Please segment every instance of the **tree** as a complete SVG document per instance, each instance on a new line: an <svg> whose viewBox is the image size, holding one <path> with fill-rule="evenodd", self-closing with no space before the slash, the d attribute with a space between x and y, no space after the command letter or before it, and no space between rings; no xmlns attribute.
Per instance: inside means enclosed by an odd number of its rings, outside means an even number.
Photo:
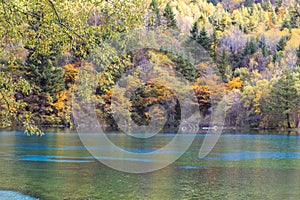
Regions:
<svg viewBox="0 0 300 200"><path fill-rule="evenodd" d="M226 12L221 4L217 4L215 11L208 17L209 21L213 26L216 29L220 31L224 31L227 26L231 25L232 21L228 12Z"/></svg>
<svg viewBox="0 0 300 200"><path fill-rule="evenodd" d="M56 64L57 56L54 49L53 53L49 55L45 55L33 51L29 53L29 55L25 65L23 69L24 72L25 70L25 77L33 84L40 87L42 90L42 92L49 93L51 97L55 100L56 100L56 94L57 94L65 89L65 87L62 68L59 68L55 66Z"/></svg>
<svg viewBox="0 0 300 200"><path fill-rule="evenodd" d="M222 78L224 82L228 82L230 80L232 73L231 66L229 62L228 56L225 49L223 49L222 52L222 54L219 60L218 61L218 62L217 66Z"/></svg>
<svg viewBox="0 0 300 200"><path fill-rule="evenodd" d="M154 14L155 15L154 19L155 17L153 24L156 29L157 27L161 26L161 15L157 0L152 0L150 4L150 8Z"/></svg>
<svg viewBox="0 0 300 200"><path fill-rule="evenodd" d="M166 18L167 22L167 27L173 29L178 29L177 24L175 17L175 16L170 5L168 3L164 11L163 16Z"/></svg>
<svg viewBox="0 0 300 200"><path fill-rule="evenodd" d="M264 57L268 56L268 51L266 43L266 40L264 36L262 36L259 41L258 45L261 50Z"/></svg>
<svg viewBox="0 0 300 200"><path fill-rule="evenodd" d="M25 79L21 78L14 77L11 73L7 72L0 72L0 127L2 128L15 126L20 125L25 128L25 133L29 134L33 134L42 135L41 130L37 127L33 125L31 113L27 111L28 104L23 101L23 97L31 93L32 89L29 84Z"/></svg>
<svg viewBox="0 0 300 200"><path fill-rule="evenodd" d="M212 56L216 61L217 53L217 49L220 42L218 36L216 29L214 29L213 32L211 40L212 42L213 47L212 52L213 50L212 54Z"/></svg>
<svg viewBox="0 0 300 200"><path fill-rule="evenodd" d="M282 31L283 30L286 28L290 30L291 29L291 25L290 20L289 20L285 18L283 22L280 30Z"/></svg>
<svg viewBox="0 0 300 200"><path fill-rule="evenodd" d="M284 51L284 49L286 45L288 38L285 36L281 38L277 45L277 50L278 52L283 51Z"/></svg>
<svg viewBox="0 0 300 200"><path fill-rule="evenodd" d="M227 83L227 88L230 90L236 89L240 90L242 87L243 83L240 78L241 77L235 77Z"/></svg>
<svg viewBox="0 0 300 200"><path fill-rule="evenodd" d="M7 27L4 29L0 29L0 37L1 43L0 48L1 64L4 63L6 68L10 69L15 77L11 78L3 78L10 83L0 87L4 95L9 94L9 99L13 102L8 104L5 100L6 96L0 100L6 102L0 103L2 115L0 117L8 123L2 126L12 126L21 124L9 122L15 122L18 116L22 116L19 121L37 123L31 116L43 119L43 117L52 118L56 118L60 115L55 108L60 109L60 104L66 99L64 94L69 94L64 89L64 82L62 69L58 67L56 62L62 54L71 54L73 62L81 63L95 47L101 45L104 40L115 37L140 25L144 14L142 7L142 1L138 0L116 1L118 0L106 1L82 1L64 0L60 1L56 0L21 0L19 1L2 1L0 13L0 22L0 27ZM12 46L19 46L24 52L24 57L23 62L17 62L5 56L4 52L10 50ZM26 81L32 89L32 93L24 95L17 90L14 84L19 82L20 79L22 84ZM102 57L115 57L115 52L106 49L100 52ZM96 15L101 19L94 23L91 23L91 14ZM57 119L50 125L57 125ZM22 106L11 106L17 105L22 101ZM4 68L0 65L0 72ZM8 109L8 105L14 109ZM46 111L41 114L40 110ZM34 129L26 129L28 130L34 131ZM21 99L17 98L21 95ZM58 101L54 102L56 98Z"/></svg>
<svg viewBox="0 0 300 200"><path fill-rule="evenodd" d="M210 53L211 53L212 43L210 37L209 37L205 28L206 27L203 27L200 32L196 40L197 40L197 41L204 49Z"/></svg>
<svg viewBox="0 0 300 200"><path fill-rule="evenodd" d="M300 26L299 20L300 18L300 7L298 3L297 6L293 7L290 12L291 17L290 18L291 28L299 28Z"/></svg>
<svg viewBox="0 0 300 200"><path fill-rule="evenodd" d="M278 55L277 50L275 53L274 51L272 58L272 62L275 63L278 59Z"/></svg>
<svg viewBox="0 0 300 200"><path fill-rule="evenodd" d="M290 22L291 23L290 27L293 28L299 28L300 27L300 23L299 22L300 16L297 16L297 17L294 15L292 15Z"/></svg>
<svg viewBox="0 0 300 200"><path fill-rule="evenodd" d="M265 126L264 122L262 121L263 115L263 109L265 106L265 99L268 97L269 93L269 81L265 80L260 80L256 82L254 86L250 85L245 86L242 93L242 97L241 102L246 112L245 113L241 113L241 120L243 120L243 124L248 124L255 127L261 126Z"/></svg>
<svg viewBox="0 0 300 200"><path fill-rule="evenodd" d="M207 115L209 112L210 107L211 109L211 98L210 100L211 92L209 91L209 87L205 85L198 85L197 82L195 82L192 87L197 99L199 108L203 116Z"/></svg>
<svg viewBox="0 0 300 200"><path fill-rule="evenodd" d="M199 30L198 26L198 22L196 22L198 21L194 22L191 31L190 29L191 38L194 40L196 40L198 36Z"/></svg>
<svg viewBox="0 0 300 200"><path fill-rule="evenodd" d="M278 21L277 14L276 16L276 12L273 8L272 11L273 9L272 13L271 20L272 25L271 26L275 27Z"/></svg>
<svg viewBox="0 0 300 200"><path fill-rule="evenodd" d="M247 55L253 55L257 50L257 46L255 40L253 38L250 40L251 41L247 43L245 49L244 48L244 53L242 53L246 56Z"/></svg>
<svg viewBox="0 0 300 200"><path fill-rule="evenodd" d="M5 30L0 29L1 40L8 44L13 42L23 44L39 52L44 54L51 50L54 44L56 44L57 51L70 51L77 55L81 55L80 60L82 58L105 39L112 37L119 33L129 30L141 24L141 19L144 13L141 8L143 2L139 0L116 1L118 0L96 2L98 1L81 1L65 0L61 1L55 0L34 0L30 1L24 0L18 1L3 1L0 15L0 19L6 19L0 21L1 27L6 27ZM93 26L88 23L92 12L99 10L99 14L102 20L102 24Z"/></svg>
<svg viewBox="0 0 300 200"><path fill-rule="evenodd" d="M299 98L300 96L297 91L295 87L295 79L291 72L286 72L273 86L271 90L270 95L267 99L266 110L267 113L272 115L279 116L279 119L283 119L286 121L287 125L288 128L292 128L292 124L291 113L296 110L298 109Z"/></svg>

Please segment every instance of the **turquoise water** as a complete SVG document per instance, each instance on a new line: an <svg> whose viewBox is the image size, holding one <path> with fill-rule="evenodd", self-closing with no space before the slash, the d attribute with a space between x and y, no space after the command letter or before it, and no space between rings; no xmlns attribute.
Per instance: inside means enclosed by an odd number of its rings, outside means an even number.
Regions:
<svg viewBox="0 0 300 200"><path fill-rule="evenodd" d="M222 136L211 153L203 159L198 159L198 152L204 137L203 133L197 136L192 146L176 162L161 170L145 174L131 174L114 170L102 164L91 155L82 144L77 134L73 133L63 134L49 133L42 137L28 137L21 133L13 132L0 132L0 196L5 199L32 199L32 197L44 199L169 199L300 199L300 137L279 135L227 134ZM134 139L122 134L109 134L110 139L117 145L129 151L139 153L150 153L170 142L175 134L160 134L151 139ZM124 160L132 162L142 162L151 164L152 160L140 158L124 158ZM107 147L97 147L99 151L105 151ZM4 195L12 195L8 198L4 198ZM181 137L190 137L188 134ZM104 159L116 159L106 157Z"/></svg>
<svg viewBox="0 0 300 200"><path fill-rule="evenodd" d="M35 200L38 198L31 197L27 195L22 194L18 192L12 191L6 191L0 190L0 200Z"/></svg>

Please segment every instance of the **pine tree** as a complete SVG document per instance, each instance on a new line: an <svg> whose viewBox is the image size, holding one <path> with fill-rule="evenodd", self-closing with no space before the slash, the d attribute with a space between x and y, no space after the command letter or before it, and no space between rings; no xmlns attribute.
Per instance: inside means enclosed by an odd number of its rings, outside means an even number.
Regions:
<svg viewBox="0 0 300 200"><path fill-rule="evenodd" d="M160 26L161 26L161 16L160 11L159 9L157 0L152 0L150 4L150 9L154 12L155 16L155 21L154 25L156 28Z"/></svg>
<svg viewBox="0 0 300 200"><path fill-rule="evenodd" d="M255 4L254 0L245 0L243 3L243 4L245 7L249 7L253 6L254 2Z"/></svg>
<svg viewBox="0 0 300 200"><path fill-rule="evenodd" d="M218 59L218 63L217 66L220 73L222 77L222 79L224 82L228 82L230 80L232 73L231 67L229 61L228 56L225 49L223 49L222 54L219 60Z"/></svg>
<svg viewBox="0 0 300 200"><path fill-rule="evenodd" d="M281 0L276 0L276 8L279 10L283 5L283 1Z"/></svg>
<svg viewBox="0 0 300 200"><path fill-rule="evenodd" d="M258 45L261 50L264 57L268 56L268 51L266 43L266 40L264 36L263 35L259 41L259 44Z"/></svg>
<svg viewBox="0 0 300 200"><path fill-rule="evenodd" d="M203 27L198 36L196 40L197 40L197 41L204 49L210 53L212 49L211 50L212 46L212 43L210 38L207 33L205 28Z"/></svg>
<svg viewBox="0 0 300 200"><path fill-rule="evenodd" d="M33 50L31 50L28 56L28 58L23 68L25 72L25 78L35 85L41 88L42 92L49 93L51 97L52 97L55 102L56 98L56 94L64 90L65 88L63 76L63 72L61 68L56 67L56 63L58 55L57 54L53 49L52 54L49 55L43 54L42 54Z"/></svg>
<svg viewBox="0 0 300 200"><path fill-rule="evenodd" d="M243 55L254 55L252 54L256 53L257 49L257 46L255 41L253 38L250 40L251 41L247 43L245 48L244 51Z"/></svg>
<svg viewBox="0 0 300 200"><path fill-rule="evenodd" d="M216 29L215 30L214 28L213 33L211 40L213 45L212 54L212 56L215 60L217 56L217 48L219 44L219 41Z"/></svg>
<svg viewBox="0 0 300 200"><path fill-rule="evenodd" d="M244 34L248 34L249 32L247 27L245 26L243 29Z"/></svg>
<svg viewBox="0 0 300 200"><path fill-rule="evenodd" d="M215 7L220 1L221 0L207 0L208 3L212 3ZM196 0L192 0L195 1L196 3Z"/></svg>
<svg viewBox="0 0 300 200"><path fill-rule="evenodd" d="M198 36L199 30L198 26L198 22L197 21L195 22L194 23L191 30L190 29L191 38L194 40L196 40Z"/></svg>
<svg viewBox="0 0 300 200"><path fill-rule="evenodd" d="M272 12L273 10L273 6L270 0L266 0L268 1L264 1L262 2L266 5L264 5L264 10L269 11L267 12Z"/></svg>
<svg viewBox="0 0 300 200"><path fill-rule="evenodd" d="M288 39L285 35L284 37L282 37L277 45L277 51L283 51L286 45Z"/></svg>
<svg viewBox="0 0 300 200"><path fill-rule="evenodd" d="M274 63L278 60L278 55L276 50L273 54L272 59L273 64Z"/></svg>
<svg viewBox="0 0 300 200"><path fill-rule="evenodd" d="M291 16L290 25L291 23L291 28L299 28L300 26L300 21L299 23L300 19L299 20L300 16L300 15L296 16L294 14Z"/></svg>
<svg viewBox="0 0 300 200"><path fill-rule="evenodd" d="M285 119L287 124L287 127L290 128L292 127L292 123L291 114L294 110L298 109L298 101L300 96L299 95L295 87L295 79L291 73L290 72L286 72L278 81L278 82L274 84L273 88L271 90L269 98L267 100L266 108L266 112L269 114L280 116L281 119Z"/></svg>
<svg viewBox="0 0 300 200"><path fill-rule="evenodd" d="M293 11L291 12L291 16L290 20L291 28L299 28L300 26L300 21L299 23L300 19L300 13L299 15L300 11L300 7L295 7Z"/></svg>
<svg viewBox="0 0 300 200"><path fill-rule="evenodd" d="M33 85L37 86L44 93L49 93L46 95L50 95L55 102L56 99L56 94L60 92L65 89L64 79L63 76L63 72L61 68L57 67L57 60L61 53L60 42L54 40L48 39L46 35L41 33L41 29L43 29L43 25L48 22L44 22L44 12L42 3L37 5L35 10L37 17L29 19L28 28L33 36L31 40L27 41L24 47L28 52L27 59L21 69L24 73L25 78Z"/></svg>
<svg viewBox="0 0 300 200"><path fill-rule="evenodd" d="M167 22L167 27L170 28L174 29L178 29L176 19L175 21L175 16L170 5L168 3L166 7L167 8L165 8L163 16L166 18Z"/></svg>
<svg viewBox="0 0 300 200"><path fill-rule="evenodd" d="M291 24L289 20L285 19L284 20L283 22L280 30L282 31L283 30L286 28L290 30L291 28Z"/></svg>

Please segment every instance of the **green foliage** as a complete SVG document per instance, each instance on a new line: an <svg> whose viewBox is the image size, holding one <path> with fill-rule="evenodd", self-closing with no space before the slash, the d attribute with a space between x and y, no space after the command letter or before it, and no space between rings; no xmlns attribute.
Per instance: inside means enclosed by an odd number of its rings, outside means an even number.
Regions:
<svg viewBox="0 0 300 200"><path fill-rule="evenodd" d="M205 28L206 27L203 27L200 32L197 38L196 39L196 40L206 51L211 52L212 50L212 43L210 37L209 37Z"/></svg>
<svg viewBox="0 0 300 200"><path fill-rule="evenodd" d="M218 89L220 76L231 93L231 101L239 108L230 111L232 119L236 119L239 124L259 126L273 120L279 123L283 120L287 121L287 127L295 125L293 117L298 111L294 109L297 102L286 96L293 96L297 99L294 89L299 90L299 78L295 69L292 76L284 71L295 63L294 53L289 53L296 48L297 64L300 65L299 26L299 4L290 5L279 1L264 1L260 3L252 0L232 1L209 0L212 4L205 1L180 1L152 0L146 9L144 1L138 0L116 1L56 0L6 1L1 2L0 19L0 26L5 28L0 29L0 63L4 65L0 67L1 92L0 97L1 115L0 123L2 127L24 125L28 132L38 132L37 128L31 124L52 125L70 125L70 95L75 89L73 83L87 83L91 79L78 80L77 74L84 64L90 65L97 80L96 93L93 98L97 99L97 113L104 122L116 125L111 115L110 105L111 90L123 73L128 72L139 65L135 58L142 57L145 61L167 69L163 76L170 78L173 69L181 74L188 80L194 83L193 88L197 96L200 110L209 115L210 105L209 97L214 93L208 90L208 83ZM192 55L180 56L160 49L160 41L153 41L158 46L156 50L148 50L137 52L127 49L128 55L116 55L117 50L122 49L127 41L120 38L124 35L129 34L128 30L138 29L159 31L162 40L168 40L172 49L177 49L178 45L174 40L187 36L187 32L173 33L191 27L188 48L194 48L193 42L198 42L214 59L220 72L210 84L200 78L204 71L210 68L199 63L191 63ZM133 101L139 105L129 111L138 122L146 122L150 119L147 113L150 105L163 101L163 106L168 105L168 98L159 92L163 91L171 95L167 89L154 84L139 89ZM115 47L107 46L105 41L113 39L122 41ZM133 79L137 74L132 74L127 90L140 84ZM278 79L269 96L268 87ZM120 98L117 103L124 105L129 102ZM85 90L88 95L92 94L93 90ZM178 22L175 18L175 6ZM177 30L169 32L167 28ZM156 110L157 118L161 114ZM261 111L264 107L266 112ZM29 89L23 91L24 87ZM281 38L277 45L278 38Z"/></svg>
<svg viewBox="0 0 300 200"><path fill-rule="evenodd" d="M29 84L25 79L21 78L15 78L8 72L0 72L0 127L8 127L15 126L19 125L25 127L25 133L29 134L33 134L42 135L41 130L34 125L32 121L32 117L31 113L27 111L28 104L22 100L22 97L30 94L32 90Z"/></svg>
<svg viewBox="0 0 300 200"><path fill-rule="evenodd" d="M244 89L242 93L242 97L241 101L245 110L245 113L241 112L241 118L245 124L248 124L253 127L264 127L265 125L262 120L263 118L263 110L265 107L265 101L269 94L269 90L270 84L267 80L261 80L257 81L255 86L247 85Z"/></svg>
<svg viewBox="0 0 300 200"><path fill-rule="evenodd" d="M259 41L258 44L258 46L261 50L264 57L268 56L268 50L265 37L263 36L262 36Z"/></svg>
<svg viewBox="0 0 300 200"><path fill-rule="evenodd" d="M272 62L275 63L278 59L278 55L277 50L275 53L274 51L272 58Z"/></svg>
<svg viewBox="0 0 300 200"><path fill-rule="evenodd" d="M284 51L285 47L287 43L288 38L285 36L283 37L282 37L277 45L277 50L278 52L283 51Z"/></svg>
<svg viewBox="0 0 300 200"><path fill-rule="evenodd" d="M290 20L286 19L285 18L282 24L281 29L282 30L286 29L284 28L291 29L291 24Z"/></svg>
<svg viewBox="0 0 300 200"><path fill-rule="evenodd" d="M243 53L244 56L249 55L254 55L252 54L256 53L257 49L257 46L255 41L253 38L250 40L251 41L247 43Z"/></svg>
<svg viewBox="0 0 300 200"><path fill-rule="evenodd" d="M0 51L1 63L5 64L5 68L11 70L15 76L5 87L8 93L19 93L13 84L13 80L17 82L23 76L27 79L32 89L32 93L21 97L22 100L11 98L12 102L2 104L7 107L3 110L3 126L10 126L21 125L25 126L27 132L31 133L38 132L35 126L29 124L52 125L65 125L70 124L70 109L68 101L68 95L72 90L72 83L74 83L76 76L76 72L72 76L72 82L63 78L70 78L70 76L64 75L64 71L59 63L71 64L69 62L76 62L81 63L95 47L101 44L103 40L115 37L119 34L140 25L143 14L142 1L130 0L124 2L116 1L89 1L81 0L77 1L69 0L64 0L60 1L54 0L35 0L31 1L22 0L18 1L4 1L1 3L0 18L0 26L6 29L0 29L1 42ZM106 49L101 51L102 57L113 57L113 52ZM22 55L14 56L14 52L17 46L22 50ZM73 59L67 60L61 60L68 55ZM4 92L2 100L7 99ZM15 107L14 111L7 108L9 104L9 108ZM15 119L25 122L20 124ZM65 82L67 86L68 91L65 90ZM1 70L4 69L1 65Z"/></svg>
<svg viewBox="0 0 300 200"><path fill-rule="evenodd" d="M178 55L173 54L171 53L167 53L167 54L170 59L174 64L175 66L175 70L182 74L186 79L193 82L202 75L202 71L199 70L201 69L197 69L194 65L187 61L188 60Z"/></svg>
<svg viewBox="0 0 300 200"><path fill-rule="evenodd" d="M217 33L216 29L214 29L213 32L211 39L213 47L212 48L212 56L216 61L217 55L217 49L220 43Z"/></svg>
<svg viewBox="0 0 300 200"><path fill-rule="evenodd" d="M285 120L288 128L292 128L292 123L293 121L291 116L292 112L293 112L298 109L299 97L300 97L295 87L295 82L296 84L295 78L291 72L286 72L273 86L271 90L270 95L267 100L266 109L265 109L267 113L272 115L279 116L279 119Z"/></svg>
<svg viewBox="0 0 300 200"><path fill-rule="evenodd" d="M33 51L29 53L28 58L23 69L26 78L33 84L40 87L42 91L42 92L49 93L52 98L56 101L56 94L64 90L65 88L62 68L60 68L56 67L56 60L58 56L53 49L53 53L49 55L43 55L39 53L37 53Z"/></svg>
<svg viewBox="0 0 300 200"><path fill-rule="evenodd" d="M175 17L175 16L170 5L168 3L164 11L163 16L166 18L167 22L167 27L173 29L178 29L177 24Z"/></svg>
<svg viewBox="0 0 300 200"><path fill-rule="evenodd" d="M291 28L300 28L300 13L299 15L300 11L300 7L298 3L297 5L292 7L290 11L291 16L290 19L290 24Z"/></svg>
<svg viewBox="0 0 300 200"><path fill-rule="evenodd" d="M131 64L129 58L129 56L123 56L117 59L106 67L104 71L99 74L100 75L100 79L99 86L96 93L100 95L102 95L109 91L121 77L126 71L126 67L130 65Z"/></svg>
<svg viewBox="0 0 300 200"><path fill-rule="evenodd" d="M222 78L224 82L228 82L230 80L232 71L231 70L231 66L228 59L228 56L225 49L222 50L222 54L221 56L218 60L218 62L217 66Z"/></svg>
<svg viewBox="0 0 300 200"><path fill-rule="evenodd" d="M154 11L155 16L153 24L154 27L156 28L160 26L161 26L162 22L161 21L161 12L159 8L159 5L157 0L152 0L150 4L150 8L152 11L153 13Z"/></svg>
<svg viewBox="0 0 300 200"><path fill-rule="evenodd" d="M198 26L198 22L194 22L191 31L190 29L191 38L194 40L196 40L198 36L199 30Z"/></svg>

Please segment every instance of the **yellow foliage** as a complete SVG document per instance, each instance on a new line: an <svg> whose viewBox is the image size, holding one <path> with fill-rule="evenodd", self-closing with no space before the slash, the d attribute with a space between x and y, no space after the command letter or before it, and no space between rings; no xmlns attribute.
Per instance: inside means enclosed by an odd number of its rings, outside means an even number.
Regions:
<svg viewBox="0 0 300 200"><path fill-rule="evenodd" d="M241 89L243 84L242 79L241 81L240 77L236 77L234 78L230 81L227 83L227 87L229 90L236 89Z"/></svg>
<svg viewBox="0 0 300 200"><path fill-rule="evenodd" d="M61 92L56 95L56 96L58 100L54 103L53 102L53 106L58 110L61 110L65 108L66 104L66 102L68 99L67 91L65 90Z"/></svg>
<svg viewBox="0 0 300 200"><path fill-rule="evenodd" d="M293 48L295 49L299 47L300 43L300 29L293 29L292 32L290 40L287 43L287 49L289 48Z"/></svg>
<svg viewBox="0 0 300 200"><path fill-rule="evenodd" d="M155 63L156 65L157 63L157 66L163 67L163 66L167 67L171 69L173 69L173 64L174 64L167 55L162 53L151 51L150 50L149 54L151 58L151 61Z"/></svg>
<svg viewBox="0 0 300 200"><path fill-rule="evenodd" d="M162 3L161 7L163 8L168 4L171 6L176 18L179 23L178 24L179 28L183 31L188 31L191 27L193 23L197 20L201 18L202 19L198 21L201 22L201 25L209 25L208 21L208 17L214 12L216 8L215 7L212 3L209 3L205 0L197 0L197 2L196 3L189 0L181 0L173 1L165 0L161 0L160 3Z"/></svg>
<svg viewBox="0 0 300 200"><path fill-rule="evenodd" d="M64 66L63 67L65 71L65 75L64 75L66 83L74 83L77 79L77 75L79 70L78 66L77 68L74 64L68 64Z"/></svg>

